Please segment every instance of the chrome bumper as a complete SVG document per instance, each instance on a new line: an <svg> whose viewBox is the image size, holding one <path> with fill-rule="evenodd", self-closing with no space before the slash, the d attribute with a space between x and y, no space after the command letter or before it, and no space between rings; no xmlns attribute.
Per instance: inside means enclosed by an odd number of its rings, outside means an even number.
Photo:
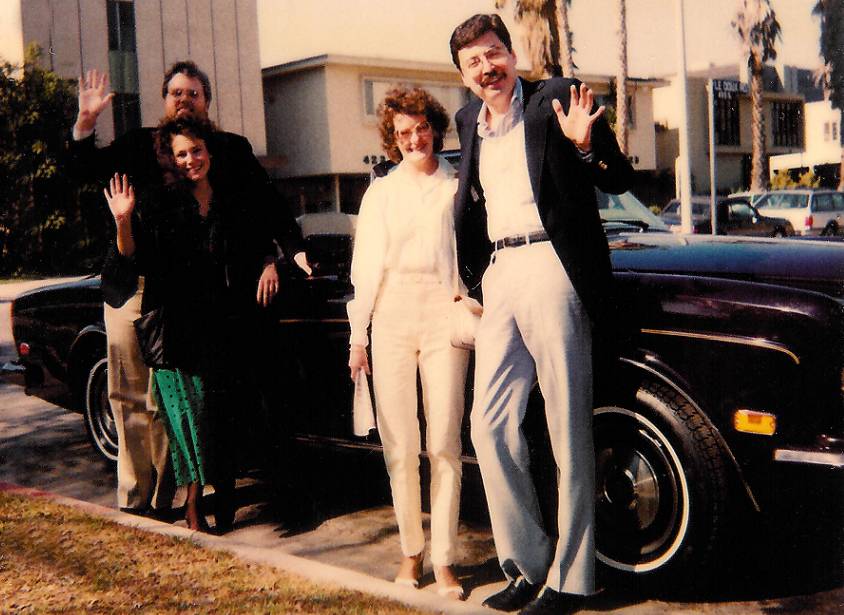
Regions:
<svg viewBox="0 0 844 615"><path fill-rule="evenodd" d="M780 462L820 465L839 468L844 468L844 452L840 451L828 450L790 449L776 449L774 452L774 460Z"/></svg>

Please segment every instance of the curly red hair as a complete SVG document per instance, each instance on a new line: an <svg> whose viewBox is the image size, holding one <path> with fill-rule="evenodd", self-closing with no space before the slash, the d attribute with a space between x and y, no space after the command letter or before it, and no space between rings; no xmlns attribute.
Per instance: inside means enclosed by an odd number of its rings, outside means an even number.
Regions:
<svg viewBox="0 0 844 615"><path fill-rule="evenodd" d="M396 140L394 125L394 118L396 114L410 115L424 115L432 127L434 136L433 149L435 153L442 151L444 138L449 126L449 117L444 107L425 89L416 87L412 88L397 86L387 92L377 111L379 121L378 125L384 151L392 161L399 162L403 159Z"/></svg>

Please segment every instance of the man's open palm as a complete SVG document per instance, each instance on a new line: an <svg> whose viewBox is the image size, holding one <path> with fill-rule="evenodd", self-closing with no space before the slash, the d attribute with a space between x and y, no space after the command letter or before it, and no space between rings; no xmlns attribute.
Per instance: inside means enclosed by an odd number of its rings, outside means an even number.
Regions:
<svg viewBox="0 0 844 615"><path fill-rule="evenodd" d="M552 99L552 106L557 116L558 121L564 135L572 141L582 151L587 152L591 151L591 130L596 120L604 113L605 107L601 106L593 114L591 111L594 101L593 93L585 84L581 83L579 94L575 85L571 85L570 92L570 102L568 114L566 114L559 99Z"/></svg>
<svg viewBox="0 0 844 615"><path fill-rule="evenodd" d="M107 91L108 77L105 73L101 73L95 69L88 71L87 75L79 80L79 93L78 97L79 111L77 122L79 129L90 130L94 128L97 118L102 111L112 100L114 93Z"/></svg>

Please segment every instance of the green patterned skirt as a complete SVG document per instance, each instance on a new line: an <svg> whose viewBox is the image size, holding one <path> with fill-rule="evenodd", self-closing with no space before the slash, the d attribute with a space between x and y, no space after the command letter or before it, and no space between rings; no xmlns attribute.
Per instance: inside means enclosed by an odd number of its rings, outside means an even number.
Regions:
<svg viewBox="0 0 844 615"><path fill-rule="evenodd" d="M163 420L170 444L170 451L177 485L182 486L191 483L209 484L214 482L214 468L213 457L214 445L206 393L206 385L202 378L179 369L154 369L155 393L159 407L163 412Z"/></svg>

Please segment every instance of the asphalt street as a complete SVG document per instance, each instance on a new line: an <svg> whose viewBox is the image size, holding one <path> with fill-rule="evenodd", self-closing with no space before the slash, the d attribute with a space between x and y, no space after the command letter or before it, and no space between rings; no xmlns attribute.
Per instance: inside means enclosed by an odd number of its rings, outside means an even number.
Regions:
<svg viewBox="0 0 844 615"><path fill-rule="evenodd" d="M364 494L364 489L324 487L307 496L309 514L289 523L284 512L269 504L268 488L257 474L238 481L238 510L234 530L223 538L229 545L269 548L378 579L391 580L399 563L400 549L393 513L384 492ZM606 588L591 604L588 612L649 613L838 613L844 611L844 585L838 573L830 577L830 569L841 569L821 547L825 536L802 533L785 542L792 546L784 551L778 547L780 536L771 535L755 544L736 568L741 573L704 595L680 597L683 588L663 588L645 593L640 588L606 583ZM88 442L82 417L39 397L26 395L22 386L9 380L0 380L0 482L14 483L113 508L115 477L113 466L100 458ZM458 572L470 594L468 602L475 605L502 584L489 528L468 522L461 525L461 551ZM9 301L24 289L41 283L31 282L22 284L0 284L0 364L16 358L10 328ZM426 563L423 591L434 593L430 564ZM832 547L831 557L840 558L840 545ZM348 497L352 491L361 497Z"/></svg>

